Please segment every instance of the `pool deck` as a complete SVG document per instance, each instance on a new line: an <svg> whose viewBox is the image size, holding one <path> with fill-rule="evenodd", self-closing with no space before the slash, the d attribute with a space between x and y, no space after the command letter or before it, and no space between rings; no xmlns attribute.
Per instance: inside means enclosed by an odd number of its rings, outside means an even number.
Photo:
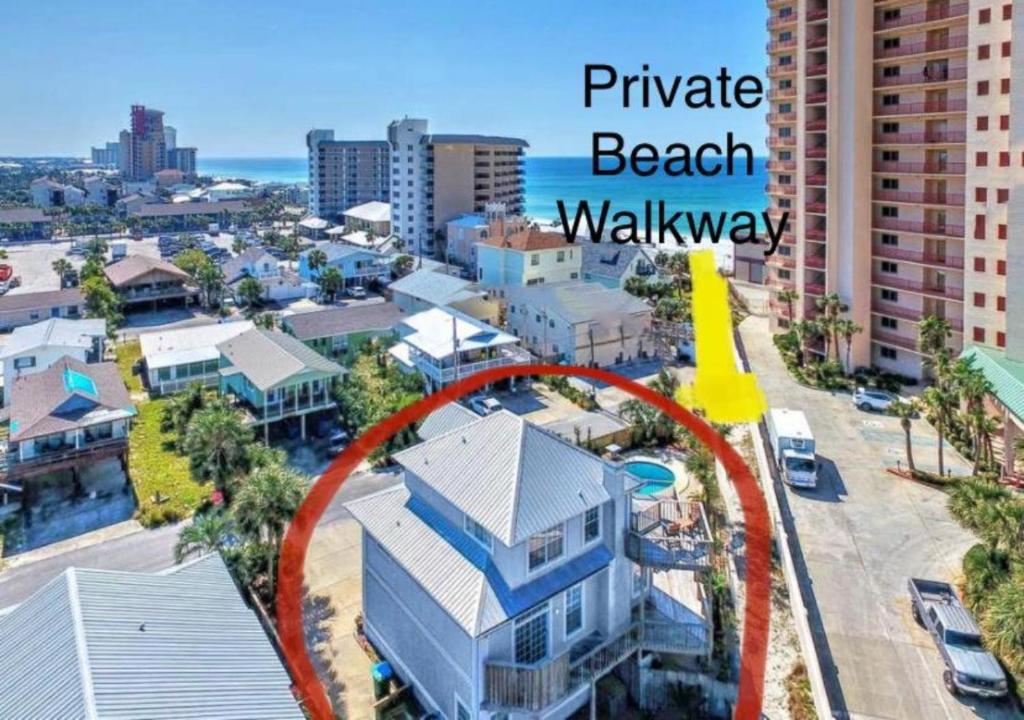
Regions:
<svg viewBox="0 0 1024 720"><path fill-rule="evenodd" d="M695 499L701 492L700 484L695 481L685 467L685 454L675 450L667 449L652 450L647 449L627 452L623 457L623 465L632 462L649 462L665 466L672 471L675 477L675 483L674 488L679 500Z"/></svg>

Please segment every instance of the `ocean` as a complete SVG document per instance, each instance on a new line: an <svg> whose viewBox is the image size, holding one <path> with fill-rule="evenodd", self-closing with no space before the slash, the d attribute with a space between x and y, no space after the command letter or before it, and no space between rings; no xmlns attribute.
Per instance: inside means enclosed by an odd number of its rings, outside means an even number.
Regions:
<svg viewBox="0 0 1024 720"><path fill-rule="evenodd" d="M591 172L591 160L587 157L526 157L526 214L532 217L550 220L558 218L557 201L562 199L571 215L580 201L587 200L593 209L606 199L612 201L612 212L626 210L642 214L645 200L664 200L670 211L713 212L750 211L759 217L766 206L765 187L766 179L765 158L755 158L753 175L702 177L670 177L660 172L649 177L640 177L627 173L617 176L594 176ZM201 174L227 178L241 178L259 182L304 183L308 181L307 158L202 158L197 158L197 170ZM716 250L721 260L731 256L732 243L724 242Z"/></svg>

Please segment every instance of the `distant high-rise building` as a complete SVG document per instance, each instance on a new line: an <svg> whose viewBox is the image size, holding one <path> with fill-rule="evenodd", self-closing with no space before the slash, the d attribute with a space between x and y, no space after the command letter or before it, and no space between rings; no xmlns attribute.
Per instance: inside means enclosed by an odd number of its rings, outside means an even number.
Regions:
<svg viewBox="0 0 1024 720"><path fill-rule="evenodd" d="M177 132L175 128L163 125L164 112L139 105L133 105L131 109L130 129L121 132L119 147L119 167L123 176L128 180L141 181L150 179L157 172L163 169L177 169L188 175L194 175L196 148L177 148Z"/></svg>
<svg viewBox="0 0 1024 720"><path fill-rule="evenodd" d="M334 140L334 130L314 129L307 133L307 142L309 166L309 212L315 216L327 218L337 218L349 208L371 201L387 202L389 198L390 171L388 143L384 140L372 141Z"/></svg>
<svg viewBox="0 0 1024 720"><path fill-rule="evenodd" d="M120 142L107 142L104 147L91 147L91 160L94 165L98 165L116 167L119 165L120 151Z"/></svg>
<svg viewBox="0 0 1024 720"><path fill-rule="evenodd" d="M197 151L195 147L177 147L168 151L168 168L175 169L181 171L186 177L195 175L196 171L196 155Z"/></svg>
<svg viewBox="0 0 1024 720"><path fill-rule="evenodd" d="M482 213L488 203L503 202L510 215L521 214L524 204L524 179L523 156L528 143L523 139L467 134L429 134L427 120L406 118L392 122L388 128L388 140L391 150L391 200L392 232L404 240L411 251L433 255L435 232L446 227L448 221L464 213Z"/></svg>

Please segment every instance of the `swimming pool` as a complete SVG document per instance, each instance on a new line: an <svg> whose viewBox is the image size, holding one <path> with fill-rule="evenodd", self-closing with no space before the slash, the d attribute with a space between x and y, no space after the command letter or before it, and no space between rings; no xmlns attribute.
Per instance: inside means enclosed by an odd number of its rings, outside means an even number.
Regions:
<svg viewBox="0 0 1024 720"><path fill-rule="evenodd" d="M646 482L635 491L639 494L649 496L654 496L673 486L675 481L675 477L673 471L661 464L649 461L632 461L624 464L624 470Z"/></svg>

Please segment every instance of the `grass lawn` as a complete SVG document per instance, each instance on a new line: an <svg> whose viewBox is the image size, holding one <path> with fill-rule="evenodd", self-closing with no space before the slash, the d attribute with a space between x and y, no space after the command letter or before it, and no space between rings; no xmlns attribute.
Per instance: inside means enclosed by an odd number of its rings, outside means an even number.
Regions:
<svg viewBox="0 0 1024 720"><path fill-rule="evenodd" d="M130 473L139 504L138 517L143 526L151 527L191 516L194 510L208 497L210 489L194 481L190 473L188 459L176 453L174 447L175 433L161 431L161 415L166 399L155 399L138 404L138 416L132 428L129 439L130 455Z"/></svg>
<svg viewBox="0 0 1024 720"><path fill-rule="evenodd" d="M140 393L144 391L141 375L133 374L132 368L141 358L141 347L138 340L116 345L115 352L117 365L128 388L131 393Z"/></svg>

